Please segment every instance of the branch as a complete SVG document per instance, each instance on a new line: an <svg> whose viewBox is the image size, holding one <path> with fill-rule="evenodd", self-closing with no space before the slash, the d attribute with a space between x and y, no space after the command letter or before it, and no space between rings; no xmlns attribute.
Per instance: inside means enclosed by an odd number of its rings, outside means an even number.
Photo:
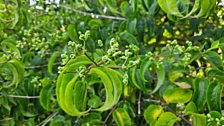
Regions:
<svg viewBox="0 0 224 126"><path fill-rule="evenodd" d="M52 121L50 120L56 116L58 112L55 112L53 113L47 117L47 118L37 125L38 126L44 126L50 121Z"/></svg>
<svg viewBox="0 0 224 126"><path fill-rule="evenodd" d="M106 124L108 120L111 115L116 109L118 105L122 102L123 102L124 99L122 100L115 105L111 110L103 122L103 124L101 125L106 126Z"/></svg>
<svg viewBox="0 0 224 126"><path fill-rule="evenodd" d="M33 99L40 98L40 96L26 96L12 95L7 95L7 97L18 98L29 99Z"/></svg>
<svg viewBox="0 0 224 126"><path fill-rule="evenodd" d="M102 18L116 20L122 20L123 21L128 19L121 17L119 17L109 16L96 14L92 13L85 12L78 10L77 10L73 8L69 8L68 6L62 6L64 5L60 6L66 9L71 10L82 15L86 16L90 16L94 18L94 17L98 18Z"/></svg>
<svg viewBox="0 0 224 126"><path fill-rule="evenodd" d="M85 56L95 64L95 66L99 66L98 65L86 52L85 53L84 52Z"/></svg>
<svg viewBox="0 0 224 126"><path fill-rule="evenodd" d="M155 99L156 100L149 100L153 102L156 101L155 103L157 103L164 107L166 107L169 111L173 113L180 118L187 124L189 125L187 126L193 126L193 124L184 117L184 115L177 112L168 106L169 105L164 102L155 98L153 95L150 95L151 97Z"/></svg>

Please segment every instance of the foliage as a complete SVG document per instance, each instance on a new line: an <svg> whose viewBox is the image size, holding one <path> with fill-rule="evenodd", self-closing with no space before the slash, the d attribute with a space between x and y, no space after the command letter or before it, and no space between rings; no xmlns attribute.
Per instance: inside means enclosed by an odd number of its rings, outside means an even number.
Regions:
<svg viewBox="0 0 224 126"><path fill-rule="evenodd" d="M224 8L220 0L139 0L94 0L90 1L80 0L72 0L60 1L60 4L40 0L32 4L22 0L0 0L0 102L0 125L48 125L52 126L61 125L80 125L84 126L93 125L117 125L122 126L133 125L168 126L180 125L211 126L224 125L223 106L223 82L224 74L223 70L224 40L224 23L223 19Z"/></svg>

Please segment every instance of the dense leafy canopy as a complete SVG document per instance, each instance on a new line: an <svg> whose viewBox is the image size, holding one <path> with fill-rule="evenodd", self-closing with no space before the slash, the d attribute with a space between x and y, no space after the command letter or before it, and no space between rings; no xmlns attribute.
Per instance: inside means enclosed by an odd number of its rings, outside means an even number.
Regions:
<svg viewBox="0 0 224 126"><path fill-rule="evenodd" d="M224 125L224 118L223 111L224 103L222 102L223 96L224 67L223 63L224 53L224 7L220 0L91 0L64 0L53 2L49 0L0 0L0 124L5 126L22 125L32 126L37 125L46 125L53 126L64 125L68 126L75 125L87 126L92 125L109 125L128 126L135 125L168 126L180 125L187 126L213 126Z"/></svg>

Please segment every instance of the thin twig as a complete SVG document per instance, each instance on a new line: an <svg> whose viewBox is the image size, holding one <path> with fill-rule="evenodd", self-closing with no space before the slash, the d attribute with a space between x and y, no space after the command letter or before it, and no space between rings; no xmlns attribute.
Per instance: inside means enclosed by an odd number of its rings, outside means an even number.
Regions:
<svg viewBox="0 0 224 126"><path fill-rule="evenodd" d="M118 69L124 69L128 67L124 66L106 66L107 68Z"/></svg>
<svg viewBox="0 0 224 126"><path fill-rule="evenodd" d="M87 58L93 62L97 67L98 65L86 52L83 54L85 54Z"/></svg>
<svg viewBox="0 0 224 126"><path fill-rule="evenodd" d="M105 120L104 120L102 125L105 126L106 126L106 124L110 116L115 110L117 106L116 104L111 110L109 114L107 116Z"/></svg>
<svg viewBox="0 0 224 126"><path fill-rule="evenodd" d="M7 95L7 97L17 98L30 99L36 99L41 97L39 96L26 96L12 95Z"/></svg>
<svg viewBox="0 0 224 126"><path fill-rule="evenodd" d="M11 120L13 120L13 118L5 118L1 120L0 121L1 122Z"/></svg>
<svg viewBox="0 0 224 126"><path fill-rule="evenodd" d="M58 112L55 112L53 113L47 117L47 118L37 125L38 126L44 126L50 121L51 121L52 118L56 116Z"/></svg>
<svg viewBox="0 0 224 126"><path fill-rule="evenodd" d="M78 10L77 10L73 8L67 7L69 6L62 6L64 5L60 6L66 9L71 10L82 15L86 16L90 16L94 18L94 17L97 18L102 18L116 20L128 20L126 18L120 17L109 16L96 14L92 13L85 12Z"/></svg>
<svg viewBox="0 0 224 126"><path fill-rule="evenodd" d="M108 120L111 115L116 109L118 105L122 102L123 102L124 99L119 102L114 106L113 107L105 119L102 124L104 126L106 126L106 124Z"/></svg>
<svg viewBox="0 0 224 126"><path fill-rule="evenodd" d="M155 98L152 94L151 97L152 98L156 99L155 100L151 100L152 102L157 101L154 103L158 103L158 101L160 105L167 108L169 111L173 113L180 118L187 124L189 125L187 126L193 126L193 124L184 117L184 115L177 112L168 106L169 105L164 102Z"/></svg>
<svg viewBox="0 0 224 126"><path fill-rule="evenodd" d="M139 94L137 105L138 103L138 113L140 116L141 112L141 108L140 110L141 106L141 91Z"/></svg>

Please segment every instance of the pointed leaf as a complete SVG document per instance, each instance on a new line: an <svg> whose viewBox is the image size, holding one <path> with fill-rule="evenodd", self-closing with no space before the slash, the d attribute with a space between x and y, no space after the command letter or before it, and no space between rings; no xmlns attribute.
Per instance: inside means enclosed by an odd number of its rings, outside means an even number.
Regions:
<svg viewBox="0 0 224 126"><path fill-rule="evenodd" d="M200 106L199 109L202 110L203 110L203 108L206 102L206 92L209 85L209 81L206 79L201 79L197 78L194 82L194 92L192 100L196 105L196 106Z"/></svg>
<svg viewBox="0 0 224 126"><path fill-rule="evenodd" d="M176 122L181 120L177 117L176 116L176 115L170 112L165 112L160 115L158 120L156 121L155 126L173 126L175 123Z"/></svg>
<svg viewBox="0 0 224 126"><path fill-rule="evenodd" d="M212 65L222 70L223 70L223 65L222 61L220 57L216 52L212 51L209 51L205 53L206 58L210 61Z"/></svg>
<svg viewBox="0 0 224 126"><path fill-rule="evenodd" d="M165 91L163 95L164 100L168 103L185 103L189 101L191 99L192 95L192 91L188 89L184 89L175 87L173 86L169 86Z"/></svg>
<svg viewBox="0 0 224 126"><path fill-rule="evenodd" d="M214 81L214 82L210 84L207 90L207 104L210 111L213 110L219 111L220 113L221 109L221 103L222 89L222 85L220 84L216 81Z"/></svg>
<svg viewBox="0 0 224 126"><path fill-rule="evenodd" d="M45 86L41 89L40 94L40 100L39 98L41 106L45 109L47 110L51 110L52 109L51 106L50 102L51 100L51 94L53 86L49 84Z"/></svg>
<svg viewBox="0 0 224 126"><path fill-rule="evenodd" d="M54 52L48 61L48 71L52 76L53 74L53 66L59 54L59 52L55 52L55 54Z"/></svg>
<svg viewBox="0 0 224 126"><path fill-rule="evenodd" d="M163 107L159 105L149 105L144 112L144 117L147 123L151 125L149 126L153 125L151 126L155 125L155 123L157 119L163 112Z"/></svg>
<svg viewBox="0 0 224 126"><path fill-rule="evenodd" d="M157 68L156 66L157 79L158 78L156 86L152 93L154 93L159 90L160 87L164 84L165 78L165 69L163 64L159 64Z"/></svg>
<svg viewBox="0 0 224 126"><path fill-rule="evenodd" d="M117 108L113 113L113 118L118 126L130 126L131 124L131 118L130 118L128 113L127 112L124 108Z"/></svg>

